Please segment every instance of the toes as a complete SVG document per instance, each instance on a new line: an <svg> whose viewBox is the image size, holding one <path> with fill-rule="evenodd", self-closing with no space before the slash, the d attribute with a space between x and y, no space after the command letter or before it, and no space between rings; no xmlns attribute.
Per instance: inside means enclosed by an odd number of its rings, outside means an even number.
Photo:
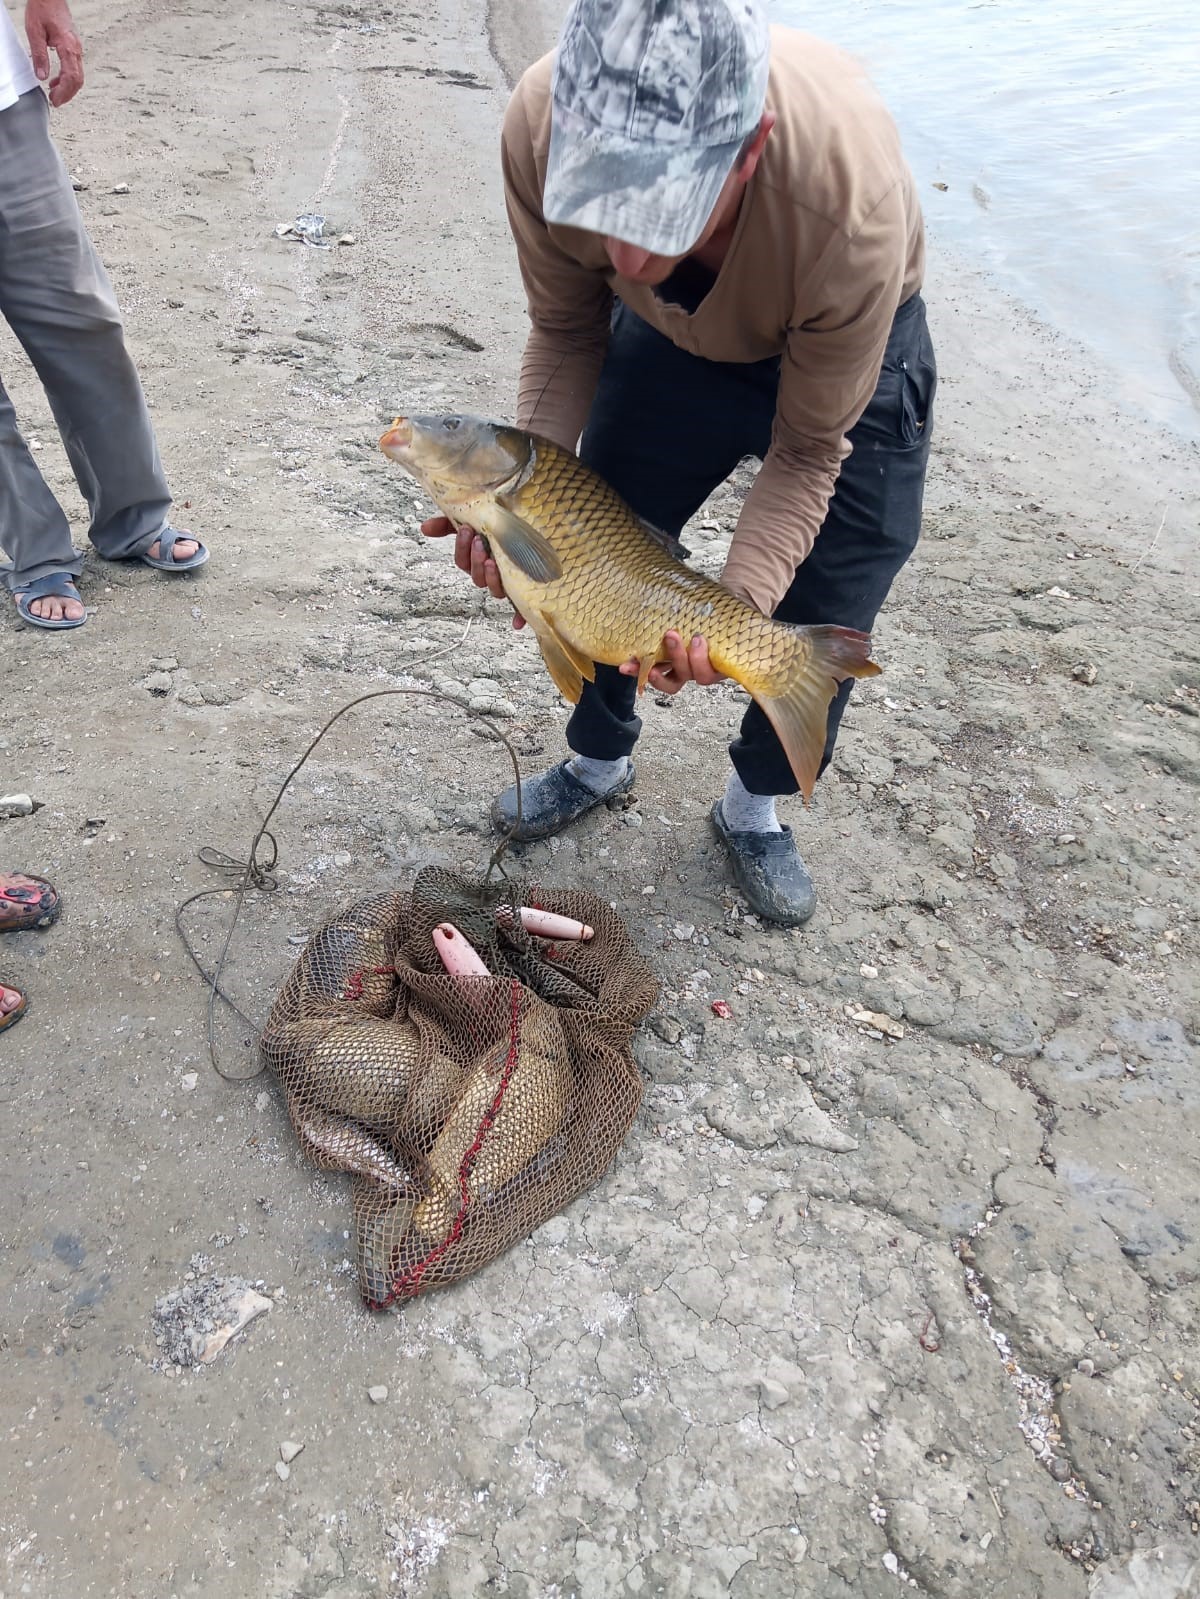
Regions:
<svg viewBox="0 0 1200 1599"><path fill-rule="evenodd" d="M172 560L179 562L186 561L192 558L199 550L199 542L191 539L178 539L173 546L171 554ZM151 558L156 559L160 558L161 543L158 539L149 548L147 553Z"/></svg>
<svg viewBox="0 0 1200 1599"><path fill-rule="evenodd" d="M0 985L0 1015L7 1014L16 1008L20 1003L21 997L18 991Z"/></svg>

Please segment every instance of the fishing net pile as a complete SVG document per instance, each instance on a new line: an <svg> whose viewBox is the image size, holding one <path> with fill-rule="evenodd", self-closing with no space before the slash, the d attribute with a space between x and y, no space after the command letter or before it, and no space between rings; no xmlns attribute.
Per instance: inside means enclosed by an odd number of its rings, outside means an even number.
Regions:
<svg viewBox="0 0 1200 1599"><path fill-rule="evenodd" d="M310 938L273 1005L259 1047L281 1082L294 1131L308 1157L321 1169L351 1173L360 1293L377 1310L467 1276L505 1251L598 1180L610 1164L641 1103L641 1078L630 1048L633 1032L656 998L657 981L608 902L585 890L548 890L504 880L482 881L435 867L419 871L409 893L374 894L348 907ZM548 937L527 930L547 913L584 925L590 936ZM489 975L462 975L465 966Z"/></svg>

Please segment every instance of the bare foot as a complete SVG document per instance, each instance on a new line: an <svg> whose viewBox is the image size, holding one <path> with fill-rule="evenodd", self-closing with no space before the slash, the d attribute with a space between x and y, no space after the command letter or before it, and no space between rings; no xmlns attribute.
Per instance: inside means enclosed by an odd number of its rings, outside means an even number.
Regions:
<svg viewBox="0 0 1200 1599"><path fill-rule="evenodd" d="M21 995L17 990L0 985L0 1017L7 1015L17 1008L21 1002Z"/></svg>
<svg viewBox="0 0 1200 1599"><path fill-rule="evenodd" d="M61 596L46 596L32 600L28 608L32 614L44 620L57 621L77 621L85 615L85 607L80 599ZM18 598L23 591L17 591Z"/></svg>
<svg viewBox="0 0 1200 1599"><path fill-rule="evenodd" d="M186 561L196 554L199 548L199 543L189 538L181 538L176 541L171 552L173 560L177 562ZM146 553L153 558L158 558L160 551L160 540L155 540Z"/></svg>

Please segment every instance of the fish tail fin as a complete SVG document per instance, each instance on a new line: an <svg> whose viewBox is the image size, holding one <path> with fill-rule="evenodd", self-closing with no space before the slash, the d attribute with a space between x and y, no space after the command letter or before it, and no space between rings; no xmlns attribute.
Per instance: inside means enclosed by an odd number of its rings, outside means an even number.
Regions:
<svg viewBox="0 0 1200 1599"><path fill-rule="evenodd" d="M803 629L811 644L811 654L785 680L777 693L754 693L756 700L774 728L795 775L805 802L811 797L825 749L829 707L839 683L848 678L862 678L878 675L882 669L870 657L870 634L834 625L819 625Z"/></svg>

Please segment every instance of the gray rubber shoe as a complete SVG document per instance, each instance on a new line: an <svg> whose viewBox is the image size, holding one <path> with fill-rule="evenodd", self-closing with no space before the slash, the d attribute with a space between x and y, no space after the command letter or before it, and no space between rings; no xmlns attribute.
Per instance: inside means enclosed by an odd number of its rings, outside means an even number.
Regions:
<svg viewBox="0 0 1200 1599"><path fill-rule="evenodd" d="M712 827L727 849L737 883L753 911L763 918L785 926L800 926L812 916L818 902L814 884L798 853L792 830L784 824L780 832L734 832L726 826L718 800L710 813Z"/></svg>
<svg viewBox="0 0 1200 1599"><path fill-rule="evenodd" d="M608 791L598 794L573 775L566 761L521 783L521 819L519 828L513 829L517 819L517 792L515 784L498 795L491 808L491 820L499 832L510 834L515 842L524 842L544 838L558 833L587 812L630 790L634 780L634 763L629 760L627 773Z"/></svg>

